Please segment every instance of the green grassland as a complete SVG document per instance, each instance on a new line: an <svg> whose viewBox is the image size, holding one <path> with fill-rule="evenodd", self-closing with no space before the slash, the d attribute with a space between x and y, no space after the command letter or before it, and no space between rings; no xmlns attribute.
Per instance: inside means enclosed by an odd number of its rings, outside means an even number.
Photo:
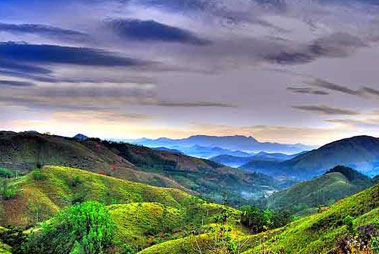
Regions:
<svg viewBox="0 0 379 254"><path fill-rule="evenodd" d="M252 235L247 234L235 229L231 230L231 241L241 248L233 252L224 252L227 253L243 253L247 254L264 253L286 253L291 254L300 253L304 254L319 253L328 253L336 247L337 238L349 232L347 227L344 223L344 218L351 215L354 219L353 222L354 228L364 225L371 224L379 225L379 184L369 189L340 201L325 211L299 219L282 228L268 231L260 234ZM155 245L140 252L139 254L153 254L157 253L164 254L197 253L211 254L212 253L225 253L223 252L214 252L210 246L215 246L220 240L217 232L183 238Z"/></svg>
<svg viewBox="0 0 379 254"><path fill-rule="evenodd" d="M374 183L371 179L350 168L338 166L319 177L309 181L302 182L291 187L273 194L266 201L266 206L275 209L279 209L279 208L292 210L303 214L307 212L316 210L318 206L327 206L345 197L352 195L373 185Z"/></svg>

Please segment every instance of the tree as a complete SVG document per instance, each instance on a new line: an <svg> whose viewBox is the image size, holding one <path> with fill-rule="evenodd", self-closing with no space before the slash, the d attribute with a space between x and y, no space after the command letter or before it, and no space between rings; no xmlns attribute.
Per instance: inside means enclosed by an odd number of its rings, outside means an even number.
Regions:
<svg viewBox="0 0 379 254"><path fill-rule="evenodd" d="M103 253L107 246L111 245L113 233L114 224L106 207L102 204L90 201L72 206L63 210L50 220L42 224L41 230L30 235L28 243L24 247L26 253L34 254L41 253L77 254L99 254Z"/></svg>

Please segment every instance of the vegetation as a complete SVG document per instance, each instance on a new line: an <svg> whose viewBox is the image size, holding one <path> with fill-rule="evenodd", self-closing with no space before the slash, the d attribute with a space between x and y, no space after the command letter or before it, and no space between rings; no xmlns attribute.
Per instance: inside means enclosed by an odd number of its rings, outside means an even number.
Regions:
<svg viewBox="0 0 379 254"><path fill-rule="evenodd" d="M270 209L264 210L254 206L245 206L241 208L242 213L241 218L241 223L251 230L251 232L255 233L259 233L268 230L282 227L291 222L292 218L289 212L284 210L278 211L274 211Z"/></svg>
<svg viewBox="0 0 379 254"><path fill-rule="evenodd" d="M17 186L13 185L9 185L9 181L6 179L5 179L1 181L0 192L3 200L9 200L15 198L17 194L18 190Z"/></svg>
<svg viewBox="0 0 379 254"><path fill-rule="evenodd" d="M341 166L337 166L321 176L312 180L303 182L289 188L273 194L266 201L266 206L275 209L284 209L291 210L291 213L299 215L310 214L316 211L321 206L329 206L336 201L348 196L352 195L373 185L373 180L352 169Z"/></svg>
<svg viewBox="0 0 379 254"><path fill-rule="evenodd" d="M48 253L73 254L99 254L104 253L107 247L111 245L113 236L113 230L114 224L107 208L103 205L97 202L90 201L80 204L74 205L63 210L50 220L42 224L41 229L30 234L28 239L24 246L24 252L32 254Z"/></svg>
<svg viewBox="0 0 379 254"><path fill-rule="evenodd" d="M16 175L15 171L9 170L10 169L0 168L0 178L12 178L16 176Z"/></svg>

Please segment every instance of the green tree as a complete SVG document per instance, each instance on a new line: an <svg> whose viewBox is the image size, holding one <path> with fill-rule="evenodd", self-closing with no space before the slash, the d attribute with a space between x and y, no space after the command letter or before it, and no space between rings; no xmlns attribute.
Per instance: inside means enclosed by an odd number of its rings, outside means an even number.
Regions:
<svg viewBox="0 0 379 254"><path fill-rule="evenodd" d="M29 241L24 247L26 253L35 254L39 253L76 254L99 254L103 253L107 246L111 245L114 226L114 224L106 207L102 204L90 201L72 206L63 210L50 220L42 224L41 230L30 235Z"/></svg>

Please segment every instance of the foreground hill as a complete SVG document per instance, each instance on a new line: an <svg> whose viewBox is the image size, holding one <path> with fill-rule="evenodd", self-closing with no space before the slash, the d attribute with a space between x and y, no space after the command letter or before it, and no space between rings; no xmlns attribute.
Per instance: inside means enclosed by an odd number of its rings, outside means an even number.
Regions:
<svg viewBox="0 0 379 254"><path fill-rule="evenodd" d="M6 225L10 227L37 225L41 222L49 219L64 208L76 203L81 203L87 201L96 201L107 205L116 227L115 240L121 246L125 244L131 245L136 250L140 250L156 243L184 236L189 231L198 229L213 222L213 217L220 215L226 211L237 219L240 213L235 209L216 204L208 203L196 197L176 189L155 187L139 183L132 182L76 169L56 166L46 166L40 171L35 171L18 179L12 181L11 186L16 186L18 190L17 195L9 200L2 200L0 208L0 225Z"/></svg>
<svg viewBox="0 0 379 254"><path fill-rule="evenodd" d="M224 242L233 244L238 253L250 254L257 253L305 254L316 253L330 253L337 248L337 243L339 238L351 234L348 225L350 225L346 218L351 218L351 226L355 231L359 226L374 225L379 225L379 184L371 188L352 196L338 202L325 211L297 220L282 228L268 231L260 234L250 235L233 229L227 239L220 238L220 233L209 233L196 236L192 236L162 243L143 250L138 254L169 254L198 253L209 254L214 253L214 246L218 246Z"/></svg>
<svg viewBox="0 0 379 254"><path fill-rule="evenodd" d="M270 177L260 174L246 172L228 167L208 160L200 159L176 153L151 149L146 147L127 144L103 141L99 139L87 139L81 140L56 136L31 133L0 132L0 167L18 170L25 173L44 165L53 165L73 167L113 176L118 178L164 187L172 187L191 192L197 192L207 197L221 201L223 191L233 200L240 200L242 193L247 198L259 198L267 192L277 189L277 182Z"/></svg>
<svg viewBox="0 0 379 254"><path fill-rule="evenodd" d="M358 136L350 138L344 139L330 143L312 151L307 152L289 160L279 163L266 163L263 165L257 165L251 162L241 167L246 170L257 171L272 175L276 175L281 174L287 176L292 176L300 178L309 178L320 175L326 172L326 170L339 165L354 168L367 175L374 176L379 173L379 139L374 137L366 136Z"/></svg>
<svg viewBox="0 0 379 254"><path fill-rule="evenodd" d="M297 184L285 190L280 191L267 198L267 207L277 209L282 209L293 210L293 212L298 212L309 209L314 211L320 205L327 205L348 196L352 195L373 185L372 179L350 168L341 166L337 166L318 178Z"/></svg>

